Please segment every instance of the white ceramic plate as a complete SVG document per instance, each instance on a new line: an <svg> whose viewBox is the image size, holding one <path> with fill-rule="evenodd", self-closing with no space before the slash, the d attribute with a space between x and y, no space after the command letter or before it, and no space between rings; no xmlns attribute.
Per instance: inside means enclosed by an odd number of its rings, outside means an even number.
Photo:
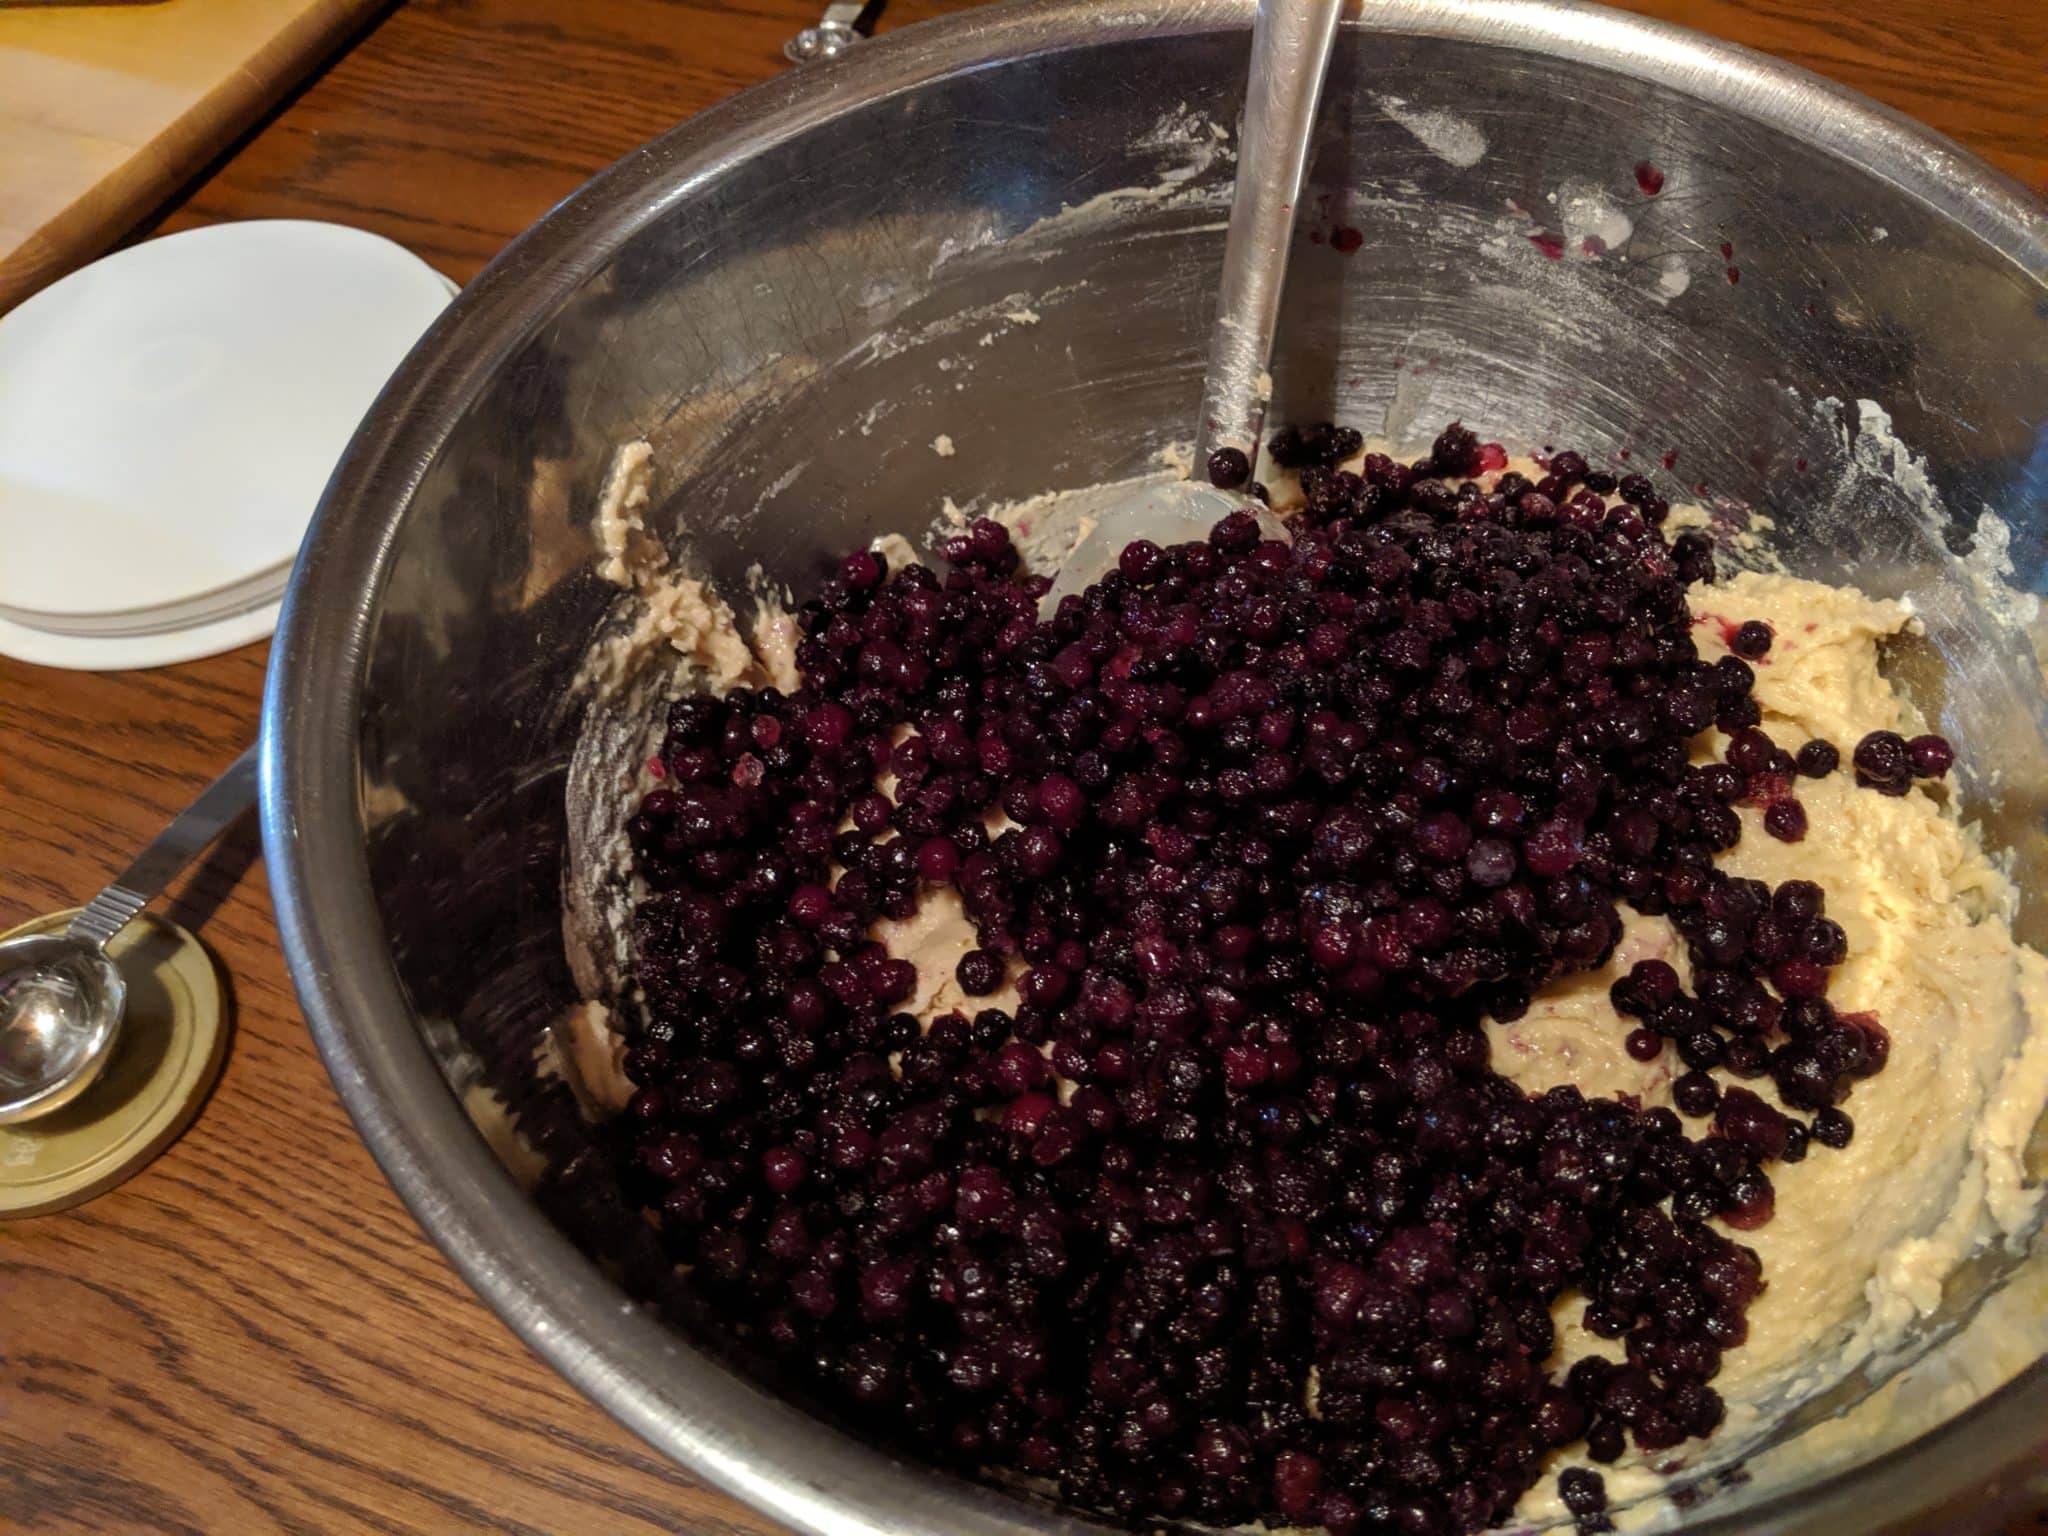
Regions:
<svg viewBox="0 0 2048 1536"><path fill-rule="evenodd" d="M272 602L246 613L164 633L139 636L82 636L61 634L0 619L0 654L38 665L82 671L128 670L161 667L217 654L266 638L274 631L282 603Z"/></svg>
<svg viewBox="0 0 2048 1536"><path fill-rule="evenodd" d="M302 221L263 221L195 229L118 252L54 284L0 320L0 651L43 664L95 668L164 665L261 638L275 622L277 573L288 570L322 489L360 419L399 362L447 303L455 286L397 244L356 229Z"/></svg>

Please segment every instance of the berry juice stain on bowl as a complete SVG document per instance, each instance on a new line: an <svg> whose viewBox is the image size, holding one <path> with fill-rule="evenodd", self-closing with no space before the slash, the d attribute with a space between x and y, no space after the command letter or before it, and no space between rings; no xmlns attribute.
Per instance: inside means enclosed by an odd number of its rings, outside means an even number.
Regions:
<svg viewBox="0 0 2048 1536"><path fill-rule="evenodd" d="M1456 422L1407 463L1328 423L1278 430L1259 472L1240 454L1207 470L1291 514L1293 542L1264 541L1250 513L1225 517L1202 543L1128 546L1114 572L1040 621L1049 572L1028 568L1002 521L966 522L923 564L907 544L853 552L785 618L787 656L736 662L669 706L623 833L635 883L625 960L640 1003L585 1026L613 1032L619 1194L653 1223L709 1319L762 1351L776 1376L862 1432L976 1475L1034 1480L1107 1517L1457 1532L1561 1514L1585 1525L1698 1463L1792 1372L1822 1370L1845 1330L1875 1338L1904 1250L1932 1274L2026 1206L1957 1190L2018 1187L2016 1147L1971 1148L1982 1115L2031 1124L2048 1084L1993 1071L2036 1033L2044 963L2003 928L1999 878L1955 818L1942 784L1955 755L1882 680L1876 643L1913 619L1852 590L1738 571L1717 582L1714 541L1644 475L1595 469L1573 450L1524 462ZM1969 1026L1982 1081L1934 1086L1943 1033ZM1888 1220L1857 1219L1863 1190L1908 1177L1927 1185ZM1980 983L2003 1000L1974 1021L1961 1000ZM1965 1218L1930 1246L1932 1210Z"/></svg>

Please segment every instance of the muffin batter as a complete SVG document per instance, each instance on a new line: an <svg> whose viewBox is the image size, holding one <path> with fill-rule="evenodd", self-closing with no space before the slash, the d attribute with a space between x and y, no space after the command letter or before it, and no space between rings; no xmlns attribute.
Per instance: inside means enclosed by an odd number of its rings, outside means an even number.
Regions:
<svg viewBox="0 0 2048 1536"><path fill-rule="evenodd" d="M1875 1012L1892 1036L1888 1065L1851 1095L1857 1133L1848 1148L1776 1168L1777 1216L1739 1237L1761 1256L1767 1287L1748 1312L1749 1340L1728 1353L1716 1385L1732 1406L1722 1437L1737 1441L1762 1426L1738 1410L1821 1387L1888 1346L1939 1303L1944 1277L1980 1242L2028 1230L2040 1193L2025 1187L2025 1146L2048 1098L2048 959L2015 941L2008 925L2017 895L1940 792L1917 788L1898 799L1859 789L1845 770L1797 787L1812 824L1805 840L1788 845L1764 833L1758 808L1741 806L1745 835L1719 862L1729 872L1771 883L1810 878L1827 891L1829 915L1846 929L1850 948L1829 996L1840 1010ZM1852 742L1871 729L1920 730L1920 721L1879 670L1879 644L1913 622L1898 604L1796 578L1743 572L1695 596L1703 656L1727 654L1718 618L1765 620L1777 639L1757 674L1755 696L1778 739ZM1606 968L1558 983L1495 1037L1494 1066L1532 1091L1571 1081L1590 1094L1632 1093L1648 1104L1671 1103L1670 1055L1645 1066L1624 1051L1608 990L1640 958L1666 959L1691 981L1684 946L1665 919L1631 914L1624 939ZM1609 1346L1570 1326L1562 1331L1562 1359ZM1524 1513L1556 1513L1540 1486ZM1700 757L1718 757L1726 741L1712 731ZM1610 1470L1610 1496L1627 1497L1627 1485ZM1749 1085L1776 1103L1767 1079Z"/></svg>
<svg viewBox="0 0 2048 1536"><path fill-rule="evenodd" d="M1854 1090L1855 1138L1848 1147L1773 1167L1777 1218L1736 1236L1762 1257L1767 1287L1748 1312L1748 1340L1730 1351L1714 1384L1731 1406L1720 1441L1743 1441L1767 1402L1823 1385L1890 1344L1938 1302L1943 1277L1980 1242L2027 1227L2038 1197L2024 1187L2023 1147L2048 1095L2048 1031L2041 1030L2048 962L2014 941L2008 924L2016 895L1953 812L1946 788L1917 787L1896 799L1858 788L1847 769L1796 787L1811 824L1805 840L1786 844L1764 832L1758 807L1742 806L1743 838L1719 860L1725 872L1774 884L1797 878L1819 882L1849 942L1831 997L1842 1012L1876 1014L1892 1039L1887 1069ZM1755 698L1778 741L1819 738L1849 746L1869 730L1922 728L1880 670L1880 645L1913 623L1900 605L1785 576L1744 572L1693 594L1702 659L1721 657L1734 624L1758 618L1772 627L1776 644L1756 668ZM1626 1053L1608 990L1638 959L1663 958L1690 984L1684 945L1666 920L1627 911L1625 938L1602 971L1568 976L1539 994L1524 1017L1493 1029L1493 1066L1533 1093L1568 1081L1590 1095L1629 1094L1648 1106L1671 1102L1671 1052L1646 1065ZM629 540L614 521L605 525L606 572L646 598L641 622L592 673L600 686L616 686L653 644L666 642L667 687L682 693L790 677L787 616L765 607L748 648L729 608L695 582L626 558ZM911 918L877 923L874 933L919 976L908 1009L925 1022L968 1004L953 972L976 938L956 895L940 889ZM580 1072L612 1070L594 1099L613 1108L629 1093L602 1010L588 1008L570 1023ZM1619 1504L1699 1454L1682 1446L1647 1469L1607 1469L1609 1496ZM1032 556L1058 555L1057 506L1038 500L1018 534ZM1577 1328L1570 1298L1560 1303L1558 1368L1587 1352L1619 1352ZM1525 1498L1521 1515L1541 1519L1557 1512L1548 1479ZM1728 742L1713 730L1698 739L1696 761L1718 759ZM646 456L626 456L621 474L643 474ZM1015 992L974 1002L1014 1010ZM1273 475L1276 503L1295 489ZM891 564L911 552L897 539ZM1768 1078L1749 1085L1772 1099Z"/></svg>

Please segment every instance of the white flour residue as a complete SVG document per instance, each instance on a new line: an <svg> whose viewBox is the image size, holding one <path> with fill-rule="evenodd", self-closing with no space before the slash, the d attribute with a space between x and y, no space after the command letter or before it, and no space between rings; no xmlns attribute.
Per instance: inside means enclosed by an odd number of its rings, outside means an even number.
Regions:
<svg viewBox="0 0 2048 1536"><path fill-rule="evenodd" d="M1980 599L2008 613L2013 622L2028 626L2040 618L2040 599L2035 594L2014 588L2015 567L2010 552L2013 534L2009 525L1988 507L1980 510L1969 553L1961 557L1961 565Z"/></svg>
<svg viewBox="0 0 2048 1536"><path fill-rule="evenodd" d="M1046 313L1089 285L1085 278L1032 291L1011 291L992 301L969 305L931 319L912 319L875 331L856 342L829 365L834 368L870 366L927 349L943 354L929 360L938 373L972 372L974 352L964 346L967 337L979 330L975 345L986 349L1025 328L1042 325ZM878 399L852 417L851 424L861 437L872 437L879 422L896 411L902 402L887 397ZM964 383L955 382L955 392L964 391Z"/></svg>
<svg viewBox="0 0 2048 1536"><path fill-rule="evenodd" d="M1685 259L1680 255L1672 254L1664 257L1660 262L1655 294L1661 301L1668 302L1684 294L1689 288L1691 281L1689 267Z"/></svg>
<svg viewBox="0 0 2048 1536"><path fill-rule="evenodd" d="M1064 205L1059 213L1036 221L1013 238L1026 242L1061 238L1081 228L1144 205L1227 204L1232 188L1224 180L1207 187L1191 186L1215 165L1234 163L1235 151L1227 131L1202 114L1183 103L1160 116L1134 143L1137 148L1167 153L1184 153L1185 158L1164 166L1153 184L1120 187L1099 193L1079 203Z"/></svg>
<svg viewBox="0 0 2048 1536"><path fill-rule="evenodd" d="M1980 509L1968 550L1957 558L1957 567L1976 600L1998 626L2021 632L2038 657L2042 652L2039 633L2044 609L2040 597L2015 582L2016 572L2010 551L2013 535L2010 526L1988 507Z"/></svg>
<svg viewBox="0 0 2048 1536"><path fill-rule="evenodd" d="M1889 412L1872 400L1856 400L1857 421L1852 434L1845 420L1840 429L1843 446L1848 451L1853 472L1869 478L1889 482L1903 492L1932 528L1939 530L1948 522L1946 511L1921 459L1896 436ZM1841 411L1840 402L1830 398L1819 403L1822 411Z"/></svg>
<svg viewBox="0 0 2048 1536"><path fill-rule="evenodd" d="M1375 94L1373 99L1383 112L1438 158L1455 167L1466 168L1477 164L1487 153L1487 141L1482 132L1470 121L1443 110L1413 108L1401 97Z"/></svg>
<svg viewBox="0 0 2048 1536"><path fill-rule="evenodd" d="M1019 241L1037 241L1065 236L1084 226L1107 220L1132 208L1148 204L1169 205L1207 200L1221 204L1228 196L1227 186L1205 193L1192 190L1185 186L1207 166L1193 163L1164 173L1158 184L1117 188L1100 193L1078 204L1064 205L1060 213L1034 223L1019 235Z"/></svg>
<svg viewBox="0 0 2048 1536"><path fill-rule="evenodd" d="M1555 199L1561 219L1566 257L1590 257L1621 250L1633 234L1633 221L1590 183L1568 182L1560 187Z"/></svg>
<svg viewBox="0 0 2048 1536"><path fill-rule="evenodd" d="M1082 285L1078 283L1054 287L1036 295L1020 291L1010 293L992 302L969 306L920 324L884 328L862 339L837 360L836 366L855 365L888 359L936 341L946 340L974 328L995 322L979 339L985 347L1020 326L1037 325L1041 318L1033 304L1054 302Z"/></svg>
<svg viewBox="0 0 2048 1536"><path fill-rule="evenodd" d="M933 452L941 458L950 458L954 456L956 451L953 440L949 434L941 433L933 439L930 446Z"/></svg>
<svg viewBox="0 0 2048 1536"><path fill-rule="evenodd" d="M756 500L754 505L756 511L786 490L804 473L810 463L810 459L800 459L772 481Z"/></svg>
<svg viewBox="0 0 2048 1536"><path fill-rule="evenodd" d="M994 223L985 223L971 230L942 238L928 272L928 276L936 276L941 269L961 256L999 244L1000 237Z"/></svg>
<svg viewBox="0 0 2048 1536"><path fill-rule="evenodd" d="M1138 148L1170 150L1222 141L1228 138L1227 130L1183 101L1160 115L1151 126L1133 141Z"/></svg>
<svg viewBox="0 0 2048 1536"><path fill-rule="evenodd" d="M1980 507L1974 520L1948 508L1927 470L1926 461L1897 436L1889 412L1872 400L1857 399L1853 409L1829 396L1814 403L1815 420L1833 441L1825 451L1832 480L1827 517L1840 529L1895 525L1902 514L1923 529L1921 549L1949 567L1960 582L1917 579L1907 598L1943 639L1951 665L1975 670L1979 688L2009 686L2015 690L2005 713L2016 722L2033 720L2039 697L2018 673L1994 680L2010 656L2030 654L2031 633L2043 617L2042 601L2015 578L2011 528L1991 507ZM1942 551L1955 549L1957 524L1969 526L1965 549L1941 561ZM2034 739L2031 726L2025 734L2030 747Z"/></svg>

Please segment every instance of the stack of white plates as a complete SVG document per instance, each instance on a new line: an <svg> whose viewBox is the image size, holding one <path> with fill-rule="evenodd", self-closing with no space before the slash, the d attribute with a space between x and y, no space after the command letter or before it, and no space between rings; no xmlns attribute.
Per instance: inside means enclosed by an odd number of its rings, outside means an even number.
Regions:
<svg viewBox="0 0 2048 1536"><path fill-rule="evenodd" d="M311 222L275 221L213 226L159 239L116 253L62 280L0 319L0 653L44 665L88 669L158 666L211 654L268 636L310 515L345 445L385 381L452 296L454 285L399 246L361 231Z"/></svg>

